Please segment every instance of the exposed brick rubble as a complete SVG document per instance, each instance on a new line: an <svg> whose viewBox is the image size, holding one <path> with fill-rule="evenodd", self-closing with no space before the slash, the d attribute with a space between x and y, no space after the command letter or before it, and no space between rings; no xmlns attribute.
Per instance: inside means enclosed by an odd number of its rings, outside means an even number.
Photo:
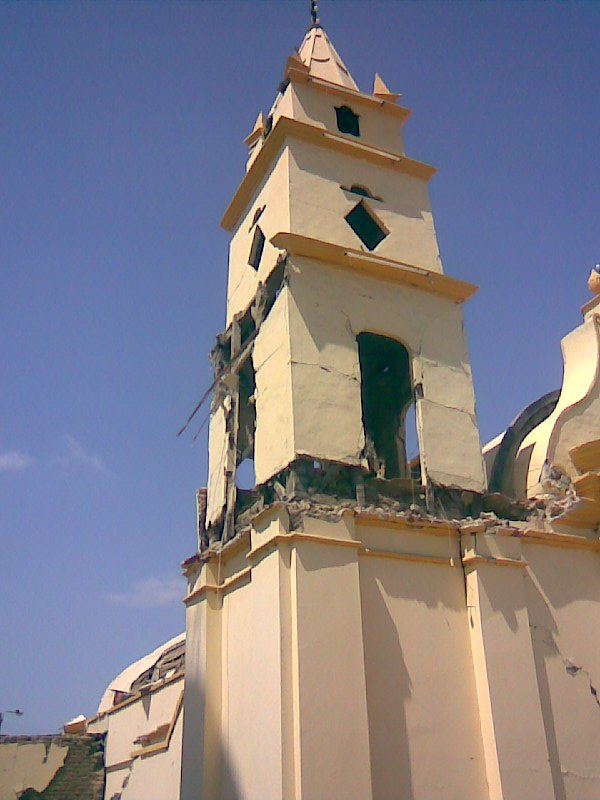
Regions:
<svg viewBox="0 0 600 800"><path fill-rule="evenodd" d="M572 487L560 487L561 491L550 486L545 494L532 499L516 501L498 492L488 493L483 495L450 487L430 486L426 490L415 481L401 479L387 480L366 476L358 470L340 465L305 460L296 462L266 484L253 490L238 490L236 502L234 536L248 529L257 514L277 502L285 502L293 528L300 528L304 516L336 520L346 509L385 519L404 519L408 521L450 521L465 523L481 520L507 525L513 522L529 522L537 528L560 518L580 502ZM218 548L227 541L220 530L201 531L202 551Z"/></svg>

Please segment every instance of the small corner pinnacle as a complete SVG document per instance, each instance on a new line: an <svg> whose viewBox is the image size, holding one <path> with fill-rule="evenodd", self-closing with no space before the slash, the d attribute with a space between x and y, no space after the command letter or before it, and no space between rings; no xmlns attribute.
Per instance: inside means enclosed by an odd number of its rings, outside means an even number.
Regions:
<svg viewBox="0 0 600 800"><path fill-rule="evenodd" d="M400 93L391 92L379 74L375 72L373 91L373 95L378 98L394 102L401 97Z"/></svg>

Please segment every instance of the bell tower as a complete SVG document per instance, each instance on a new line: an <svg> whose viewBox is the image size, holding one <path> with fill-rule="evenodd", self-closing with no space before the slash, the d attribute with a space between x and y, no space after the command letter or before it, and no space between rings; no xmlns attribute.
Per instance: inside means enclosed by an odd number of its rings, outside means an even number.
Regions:
<svg viewBox="0 0 600 800"><path fill-rule="evenodd" d="M186 561L186 641L181 800L365 800L412 799L535 800L581 796L581 777L597 775L597 642L582 633L599 614L597 510L598 442L585 440L596 431L598 393L582 363L597 339L596 301L585 307L586 323L573 340L576 351L583 337L591 347L572 358L574 376L555 413L533 431L532 471L555 452L568 453L585 474L562 478L555 494L532 507L486 491L461 306L476 288L444 274L427 194L434 169L405 155L401 130L410 114L376 74L371 94L360 91L317 18L313 3L313 22L298 51L288 59L274 105L247 136L248 168L222 220L231 237L226 327L212 353L215 371L210 423L208 488L199 493L200 550ZM248 460L254 464L254 489L244 489L240 476ZM414 416L415 438L411 442L406 419ZM574 725L584 732L573 746Z"/></svg>
<svg viewBox="0 0 600 800"><path fill-rule="evenodd" d="M428 183L435 169L404 154L402 129L410 113L376 73L372 93L361 92L313 11L313 22L299 49L288 59L275 102L265 119L260 113L248 138L248 168L223 217L222 226L231 233L226 324L213 352L215 379L209 434L209 471L206 513L206 542L233 537L237 491L235 474L242 460L252 460L256 485L289 495L306 489L314 478L342 481L359 492L365 475L381 481L413 481L431 497L438 486L482 494L485 484L471 373L463 327L462 305L477 287L444 275L428 195ZM406 451L406 415L413 406L419 455L409 462Z"/></svg>

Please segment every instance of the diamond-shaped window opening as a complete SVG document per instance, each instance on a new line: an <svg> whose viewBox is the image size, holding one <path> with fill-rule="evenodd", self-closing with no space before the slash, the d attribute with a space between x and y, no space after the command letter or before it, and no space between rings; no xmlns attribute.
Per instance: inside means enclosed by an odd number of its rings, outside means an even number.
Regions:
<svg viewBox="0 0 600 800"><path fill-rule="evenodd" d="M373 251L387 236L389 232L383 225L374 213L369 209L364 201L360 201L345 217L347 222L357 236L358 236L369 251Z"/></svg>

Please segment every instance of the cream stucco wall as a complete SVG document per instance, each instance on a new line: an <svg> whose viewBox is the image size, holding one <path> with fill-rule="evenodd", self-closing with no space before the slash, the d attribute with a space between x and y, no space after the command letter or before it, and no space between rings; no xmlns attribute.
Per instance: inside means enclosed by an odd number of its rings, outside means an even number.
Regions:
<svg viewBox="0 0 600 800"><path fill-rule="evenodd" d="M600 796L600 775L597 768L600 743L600 701L597 694L600 690L600 641L596 634L600 621L600 556L597 550L581 548L571 550L525 545L522 552L529 565L525 579L525 586L539 693L541 699L556 799L591 800Z"/></svg>
<svg viewBox="0 0 600 800"><path fill-rule="evenodd" d="M445 800L486 797L487 788L469 638L462 573L458 566L460 558L455 538L399 533L372 523L360 526L360 537L374 552L373 556L360 558L361 592L364 630L373 795L378 800L386 800L393 785L397 796ZM394 559L389 554L408 550L415 556L419 552L425 560L411 562ZM428 565L424 558L433 553L446 558L446 564ZM453 731L453 736L439 735L442 730Z"/></svg>
<svg viewBox="0 0 600 800"><path fill-rule="evenodd" d="M406 345L412 356L413 384L422 383L423 399L417 401L417 420L423 467L432 480L482 492L485 482L475 411L470 365L463 332L461 308L451 301L404 286L398 288L365 274L334 268L310 259L294 257L288 261L288 285L283 289L256 340L253 357L256 374L256 414L255 473L259 484L302 454L353 465L361 465L364 442L361 401L360 374L356 336L366 330L394 338Z"/></svg>
<svg viewBox="0 0 600 800"><path fill-rule="evenodd" d="M69 749L68 745L62 746L52 742L45 743L14 741L0 744L0 800L17 800L23 791L30 788L39 792L43 792L64 764Z"/></svg>
<svg viewBox="0 0 600 800"><path fill-rule="evenodd" d="M270 240L277 232L289 230L289 157L287 148L283 148L279 156L265 176L253 196L252 200L241 217L231 240L229 254L229 271L227 295L227 317L226 322L228 326L235 314L246 309L255 294L259 280L264 281L273 269L280 251L271 244ZM264 206L264 210L257 223L267 238L259 269L255 270L248 262L254 233L253 219L256 211Z"/></svg>
<svg viewBox="0 0 600 800"><path fill-rule="evenodd" d="M222 693L223 699L221 735L225 754L223 796L235 800L239 797L239 787L244 787L244 797L248 800L260 800L267 797L275 799L282 796L282 790L281 677L279 598L279 564L277 559L268 559L256 565L253 571L254 585L248 583L225 596L223 603L224 630L223 635Z"/></svg>
<svg viewBox="0 0 600 800"><path fill-rule="evenodd" d="M346 511L337 522L305 516L299 528L292 530L284 503L258 516L251 531L190 572L188 636L204 639L204 656L188 663L186 748L194 755L184 767L184 800L195 798L204 767L213 771L209 798L315 800L325 797L426 800L591 800L600 794L597 757L600 735L597 689L600 683L600 646L593 632L600 621L600 545L587 531L576 536L477 522L411 521ZM210 729L212 751L206 749L206 732Z"/></svg>
<svg viewBox="0 0 600 800"><path fill-rule="evenodd" d="M228 436L226 426L226 414L231 408L231 397L225 396L211 410L208 439L209 443L207 501L206 521L208 525L220 518L225 503L226 489L226 475L228 451Z"/></svg>
<svg viewBox="0 0 600 800"><path fill-rule="evenodd" d="M417 426L423 467L432 480L481 492L485 484L469 361L463 329L461 308L449 300L404 286L397 287L371 277L368 273L336 269L309 259L294 257L291 261L289 276L290 307L289 318L291 349L295 452L357 464L364 444L360 387L360 371L356 336L364 330L397 339L407 347L412 357L413 384L423 384L423 400L417 400Z"/></svg>
<svg viewBox="0 0 600 800"><path fill-rule="evenodd" d="M289 95L289 103L282 102L278 107L274 119L279 115L289 116L300 121L316 125L334 133L338 133L337 120L335 108L344 105L349 106L359 117L360 141L402 155L404 151L401 121L393 114L382 113L381 104L374 107L363 102L360 97L342 96L323 90L317 91L312 84L292 83L285 93Z"/></svg>
<svg viewBox="0 0 600 800"><path fill-rule="evenodd" d="M255 343L252 358L255 374L256 389L255 394L256 421L255 442L255 475L257 484L262 483L293 460L295 455L294 444L294 418L291 365L291 345L289 325L289 313L290 294L286 286L280 293L269 315L260 330Z"/></svg>
<svg viewBox="0 0 600 800"><path fill-rule="evenodd" d="M159 685L152 685L140 693L110 709L102 712L88 723L88 731L105 733L106 800L118 795L123 800L176 800L180 794L183 716L182 710L183 676L180 675ZM147 735L164 724L169 726L168 732L157 739L146 744L134 741L139 737Z"/></svg>
<svg viewBox="0 0 600 800"><path fill-rule="evenodd" d="M310 143L290 140L290 230L294 233L356 249L366 249L345 220L345 216L362 198L341 188L357 184L367 187L378 200L366 199L365 203L379 219L389 234L375 249L377 255L437 272L443 272L428 197L427 184L421 179L400 173L392 167L379 166L361 158L359 153L355 157Z"/></svg>
<svg viewBox="0 0 600 800"><path fill-rule="evenodd" d="M253 298L259 281L264 281L275 265L279 251L268 242L278 232L290 232L351 248L364 249L360 240L345 221L345 215L360 201L360 197L342 188L357 184L366 186L378 200L365 200L389 234L376 249L378 255L440 273L442 269L426 184L422 179L401 173L392 167L379 166L361 158L359 153L353 158L325 147L291 139L285 145L255 191L237 225L230 245L227 316L228 325L234 314L244 310ZM258 272L248 264L254 229L252 222L256 211L264 207L258 223L266 237L265 249Z"/></svg>

